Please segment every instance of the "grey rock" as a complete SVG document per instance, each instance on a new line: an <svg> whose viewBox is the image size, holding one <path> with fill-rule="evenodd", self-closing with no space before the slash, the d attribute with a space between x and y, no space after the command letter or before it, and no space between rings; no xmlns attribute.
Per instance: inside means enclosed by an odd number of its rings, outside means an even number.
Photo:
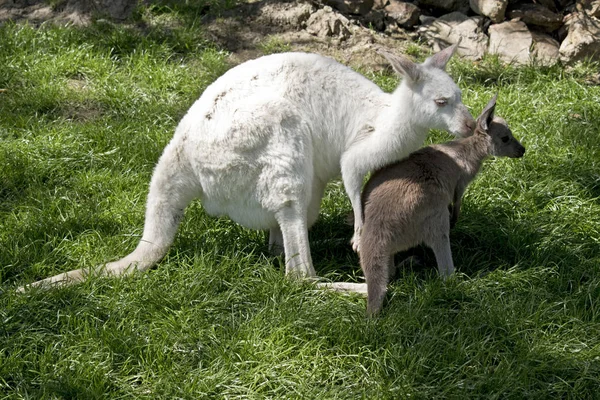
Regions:
<svg viewBox="0 0 600 400"><path fill-rule="evenodd" d="M460 56L473 60L481 59L485 53L487 49L488 40L482 29L483 17L470 17L458 12L454 12L444 15L438 19L430 18L421 18L422 24L418 29L420 36L426 39L436 52L450 45L460 42L457 52Z"/></svg>
<svg viewBox="0 0 600 400"><path fill-rule="evenodd" d="M560 59L565 63L571 63L589 58L596 60L600 60L600 22L599 20L584 13L577 12L570 15L565 24L567 26L568 32L566 37L561 44L560 49Z"/></svg>
<svg viewBox="0 0 600 400"><path fill-rule="evenodd" d="M530 31L525 23L521 21L514 20L499 24L491 25L489 29L490 38L488 50L490 54L497 54L503 62L519 65L526 65L530 64L547 66L555 64L559 60L559 56L558 52L559 46L558 42L548 35L543 33L535 32Z"/></svg>
<svg viewBox="0 0 600 400"><path fill-rule="evenodd" d="M393 20L399 26L403 28L410 28L415 26L419 22L419 18L421 13L419 8L415 5L411 3L394 0L390 0L390 2L384 9L389 19Z"/></svg>
<svg viewBox="0 0 600 400"><path fill-rule="evenodd" d="M417 5L420 7L429 7L447 12L460 11L464 13L468 12L469 6L469 0L418 0Z"/></svg>
<svg viewBox="0 0 600 400"><path fill-rule="evenodd" d="M586 13L588 15L596 18L600 18L600 0L577 0L576 7L577 11Z"/></svg>
<svg viewBox="0 0 600 400"><path fill-rule="evenodd" d="M334 13L331 7L327 6L317 11L311 15L306 23L306 31L313 35L323 38L328 37L336 37L340 39L346 39L350 37L351 33L349 29L350 22L347 18L340 14Z"/></svg>
<svg viewBox="0 0 600 400"><path fill-rule="evenodd" d="M556 64L559 60L559 50L560 44L554 39L550 35L538 32L532 31L531 32L533 43L532 52L531 50L532 61L535 65L548 66Z"/></svg>
<svg viewBox="0 0 600 400"><path fill-rule="evenodd" d="M485 16L491 19L493 23L498 23L504 20L506 8L507 8L508 0L469 0L469 4L472 10L476 13L480 15Z"/></svg>
<svg viewBox="0 0 600 400"><path fill-rule="evenodd" d="M372 9L374 4L374 0L324 0L324 4L326 4L338 10L342 13L347 14L366 15Z"/></svg>
<svg viewBox="0 0 600 400"><path fill-rule="evenodd" d="M554 12L558 12L557 4L553 1L555 0L536 0L536 4L539 4Z"/></svg>
<svg viewBox="0 0 600 400"><path fill-rule="evenodd" d="M532 3L520 3L510 7L506 14L509 19L519 19L528 25L534 25L542 28L548 31L553 31L559 28L562 24L562 16L541 5Z"/></svg>
<svg viewBox="0 0 600 400"><path fill-rule="evenodd" d="M258 20L262 23L280 26L287 26L295 28L301 28L305 26L307 21L315 10L315 8L312 4L306 3L297 3L268 3L261 8Z"/></svg>
<svg viewBox="0 0 600 400"><path fill-rule="evenodd" d="M382 10L375 10L375 9L370 12L362 19L363 23L370 27L374 28L376 30L380 31L384 31L386 27L386 13Z"/></svg>
<svg viewBox="0 0 600 400"><path fill-rule="evenodd" d="M385 8L389 3L389 1L387 0L374 0L372 9L375 10L381 10Z"/></svg>
<svg viewBox="0 0 600 400"><path fill-rule="evenodd" d="M494 24L489 27L489 54L497 54L502 61L508 63L521 64L528 64L530 61L530 51L533 41L531 34L525 23L520 21L509 21L498 24Z"/></svg>

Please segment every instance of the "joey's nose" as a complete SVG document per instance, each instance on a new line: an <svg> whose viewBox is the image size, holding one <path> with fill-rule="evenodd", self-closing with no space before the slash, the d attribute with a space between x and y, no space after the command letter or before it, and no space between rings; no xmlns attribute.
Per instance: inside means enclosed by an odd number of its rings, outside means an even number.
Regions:
<svg viewBox="0 0 600 400"><path fill-rule="evenodd" d="M526 151L526 149L522 146L518 149L517 153L516 158L520 158L523 157Z"/></svg>

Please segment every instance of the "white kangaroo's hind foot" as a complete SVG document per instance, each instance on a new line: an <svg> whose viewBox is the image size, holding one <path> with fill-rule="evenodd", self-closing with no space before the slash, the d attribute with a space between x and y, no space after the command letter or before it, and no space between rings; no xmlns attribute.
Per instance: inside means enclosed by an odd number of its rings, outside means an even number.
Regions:
<svg viewBox="0 0 600 400"><path fill-rule="evenodd" d="M321 288L328 289L340 292L352 293L356 293L367 297L368 290L367 292L367 283L336 282L331 282L329 283L317 283L317 286Z"/></svg>
<svg viewBox="0 0 600 400"><path fill-rule="evenodd" d="M361 230L360 228L356 230L355 230L354 234L351 240L351 243L353 251L357 253L360 253L360 238Z"/></svg>
<svg viewBox="0 0 600 400"><path fill-rule="evenodd" d="M115 262L104 265L100 265L92 268L87 268L74 270L53 276L18 288L17 292L23 293L30 288L48 288L72 285L86 280L91 274L103 275L107 276L112 275L119 276L129 274L139 269L143 270L145 268L140 268L135 264L126 265L123 263Z"/></svg>
<svg viewBox="0 0 600 400"><path fill-rule="evenodd" d="M17 292L23 293L28 289L36 287L49 288L55 286L62 286L75 283L80 282L86 279L90 272L89 270L85 269L77 269L79 270L74 270L64 273L29 284L18 288Z"/></svg>

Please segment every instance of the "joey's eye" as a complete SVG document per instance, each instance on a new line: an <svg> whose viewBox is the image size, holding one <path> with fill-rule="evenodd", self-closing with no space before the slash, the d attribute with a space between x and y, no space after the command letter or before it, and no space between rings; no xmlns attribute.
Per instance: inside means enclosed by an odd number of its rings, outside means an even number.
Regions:
<svg viewBox="0 0 600 400"><path fill-rule="evenodd" d="M439 98L439 99L434 100L436 104L437 105L441 107L447 105L448 101L448 100L443 98Z"/></svg>
<svg viewBox="0 0 600 400"><path fill-rule="evenodd" d="M511 139L507 136L502 137L501 139L503 143L506 143Z"/></svg>

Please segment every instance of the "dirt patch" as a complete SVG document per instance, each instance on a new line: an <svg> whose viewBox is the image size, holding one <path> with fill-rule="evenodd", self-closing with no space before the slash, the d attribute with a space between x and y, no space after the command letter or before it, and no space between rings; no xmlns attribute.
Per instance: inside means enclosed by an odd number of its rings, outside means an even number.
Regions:
<svg viewBox="0 0 600 400"><path fill-rule="evenodd" d="M79 26L83 26L88 25L91 21L93 16L103 16L111 18L115 20L125 20L131 16L136 6L136 0L56 0L52 2L41 0L0 0L0 23L8 21L27 21L34 24L39 24L49 21L59 23L67 23Z"/></svg>
<svg viewBox="0 0 600 400"><path fill-rule="evenodd" d="M377 47L385 47L393 51L403 52L408 43L412 43L413 34L402 31L384 34L368 28L357 19L347 17L327 6L323 7L309 1L299 0L262 0L242 4L217 16L206 15L201 19L208 38L231 53L231 63L236 64L271 52L292 51L315 52L333 57L345 64L368 70L377 70L388 66L383 59L375 54ZM107 17L115 21L125 21L131 17L137 0L67 0L54 2L52 6L42 0L0 0L0 23L10 20L39 24L47 21L85 26L91 23L93 17Z"/></svg>
<svg viewBox="0 0 600 400"><path fill-rule="evenodd" d="M412 40L412 35L406 32L400 31L390 34L385 34L369 29L356 20L349 19L329 7L320 8L309 2L295 1L262 0L254 3L242 5L218 17L207 16L203 21L210 39L232 53L232 61L238 63L254 58L269 52L284 50L314 52L334 57L345 64L370 70L377 70L387 66L383 59L375 55L375 50L379 47L385 47L393 51L403 51Z"/></svg>

